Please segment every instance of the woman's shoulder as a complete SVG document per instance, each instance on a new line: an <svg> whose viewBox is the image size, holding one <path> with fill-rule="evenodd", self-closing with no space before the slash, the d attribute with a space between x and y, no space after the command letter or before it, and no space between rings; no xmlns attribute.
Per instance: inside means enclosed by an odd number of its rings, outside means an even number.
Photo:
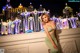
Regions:
<svg viewBox="0 0 80 53"><path fill-rule="evenodd" d="M44 24L43 27L44 28L47 26Z"/></svg>
<svg viewBox="0 0 80 53"><path fill-rule="evenodd" d="M44 27L42 28L47 28L48 26L48 24L46 24L42 26Z"/></svg>
<svg viewBox="0 0 80 53"><path fill-rule="evenodd" d="M47 26L45 25L43 25L44 30L48 29L47 28Z"/></svg>
<svg viewBox="0 0 80 53"><path fill-rule="evenodd" d="M55 22L51 20L50 23L55 24Z"/></svg>

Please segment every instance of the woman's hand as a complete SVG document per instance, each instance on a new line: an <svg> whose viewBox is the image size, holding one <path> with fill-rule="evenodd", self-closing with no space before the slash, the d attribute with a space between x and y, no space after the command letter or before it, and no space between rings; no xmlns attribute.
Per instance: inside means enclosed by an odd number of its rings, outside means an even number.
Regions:
<svg viewBox="0 0 80 53"><path fill-rule="evenodd" d="M58 48L54 42L53 43L53 47L56 49L58 49Z"/></svg>
<svg viewBox="0 0 80 53"><path fill-rule="evenodd" d="M52 47L56 48L54 49L58 49L56 45Z"/></svg>

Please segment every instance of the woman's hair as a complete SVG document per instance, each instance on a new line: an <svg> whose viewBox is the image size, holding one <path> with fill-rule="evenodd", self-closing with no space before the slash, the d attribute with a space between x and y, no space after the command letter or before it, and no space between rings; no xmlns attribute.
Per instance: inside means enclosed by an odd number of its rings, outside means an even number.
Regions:
<svg viewBox="0 0 80 53"><path fill-rule="evenodd" d="M44 22L42 17L45 15L47 16L49 21L50 21L50 17L49 14L45 13L44 12L41 16L41 20L44 25Z"/></svg>

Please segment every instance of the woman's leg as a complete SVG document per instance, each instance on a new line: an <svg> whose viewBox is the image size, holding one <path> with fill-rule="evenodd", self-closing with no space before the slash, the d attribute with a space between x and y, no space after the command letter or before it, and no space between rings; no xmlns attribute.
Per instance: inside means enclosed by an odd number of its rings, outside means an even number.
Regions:
<svg viewBox="0 0 80 53"><path fill-rule="evenodd" d="M52 44L50 40L47 38L46 37L45 41L50 50L49 49L50 53L57 53L58 51L58 49L55 49Z"/></svg>

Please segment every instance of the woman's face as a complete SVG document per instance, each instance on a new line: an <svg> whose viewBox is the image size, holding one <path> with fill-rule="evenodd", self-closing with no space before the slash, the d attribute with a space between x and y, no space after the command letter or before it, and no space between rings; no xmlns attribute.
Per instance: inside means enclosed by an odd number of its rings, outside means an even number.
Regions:
<svg viewBox="0 0 80 53"><path fill-rule="evenodd" d="M42 19L44 23L45 21L46 23L49 21L49 17L47 15L43 15Z"/></svg>

